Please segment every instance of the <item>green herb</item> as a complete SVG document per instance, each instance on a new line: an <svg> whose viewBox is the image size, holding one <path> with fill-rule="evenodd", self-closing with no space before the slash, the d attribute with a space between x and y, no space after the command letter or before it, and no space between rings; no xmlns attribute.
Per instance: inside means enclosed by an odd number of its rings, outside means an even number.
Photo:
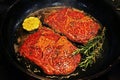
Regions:
<svg viewBox="0 0 120 80"><path fill-rule="evenodd" d="M81 68L85 69L89 66L90 66L94 63L96 62L96 58L98 58L99 57L102 50L103 42L104 44L105 32L105 26L101 31L101 33L87 43L86 45L82 46L73 52L73 55L75 55L79 53L81 53L84 57L83 56L82 60L79 65Z"/></svg>

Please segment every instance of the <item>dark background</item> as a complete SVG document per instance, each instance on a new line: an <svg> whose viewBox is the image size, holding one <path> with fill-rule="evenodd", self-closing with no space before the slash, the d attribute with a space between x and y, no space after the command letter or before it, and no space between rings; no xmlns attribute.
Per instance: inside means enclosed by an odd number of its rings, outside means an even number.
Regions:
<svg viewBox="0 0 120 80"><path fill-rule="evenodd" d="M0 33L0 80L36 80L33 78L28 76L19 70L8 61L6 59L3 52L3 48L1 46L1 31ZM120 63L117 63L111 68L112 69L99 77L98 77L93 80L120 80ZM3 15L8 7L13 4L16 0L0 0L0 24L2 21ZM120 0L104 0L113 7L118 15L120 16ZM0 28L1 30L1 26Z"/></svg>

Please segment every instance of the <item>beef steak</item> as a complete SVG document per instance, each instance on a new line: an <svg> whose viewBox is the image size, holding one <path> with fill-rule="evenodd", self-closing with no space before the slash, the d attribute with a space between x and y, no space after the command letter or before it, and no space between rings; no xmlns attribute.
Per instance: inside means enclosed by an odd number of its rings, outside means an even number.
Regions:
<svg viewBox="0 0 120 80"><path fill-rule="evenodd" d="M42 68L45 73L51 75L66 75L72 73L76 68L80 62L81 57L80 54L74 55L72 55L72 52L77 49L71 42L69 42L65 36L61 36L50 29L45 27L42 28L36 32L28 36L21 46L20 45L19 51L21 55L33 62L37 65Z"/></svg>
<svg viewBox="0 0 120 80"><path fill-rule="evenodd" d="M61 9L51 12L44 18L44 23L48 25L54 29L56 31L65 35L66 37L67 35L67 38L75 42L76 42L80 43L85 44L96 35L100 27L100 25L95 21L97 20L95 20L82 11L77 10L72 8L61 8Z"/></svg>

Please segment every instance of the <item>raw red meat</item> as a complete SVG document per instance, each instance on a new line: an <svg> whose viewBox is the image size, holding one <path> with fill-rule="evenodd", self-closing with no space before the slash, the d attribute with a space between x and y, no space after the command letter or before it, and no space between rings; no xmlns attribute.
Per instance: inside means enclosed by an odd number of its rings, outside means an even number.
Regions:
<svg viewBox="0 0 120 80"><path fill-rule="evenodd" d="M36 32L28 36L24 42L19 49L20 54L26 58L27 58L31 61L38 65L38 66L42 68L45 73L51 75L66 75L72 73L76 68L80 62L81 57L80 54L74 55L72 55L73 51L75 51L77 48L70 42L69 42L65 36L61 36L58 34L52 31L51 29L43 27L44 28L42 28Z"/></svg>
<svg viewBox="0 0 120 80"><path fill-rule="evenodd" d="M46 16L44 20L45 24L49 25L51 27L56 31L63 34L69 39L75 42L86 44L89 40L96 36L97 33L100 27L100 26L94 19L87 15L82 11L79 11L75 9L69 8L62 8L60 9L50 13Z"/></svg>

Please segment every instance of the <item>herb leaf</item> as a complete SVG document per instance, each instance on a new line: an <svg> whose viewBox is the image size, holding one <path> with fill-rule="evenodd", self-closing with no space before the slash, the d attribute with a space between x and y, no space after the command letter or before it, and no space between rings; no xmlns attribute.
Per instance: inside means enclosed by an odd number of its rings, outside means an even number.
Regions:
<svg viewBox="0 0 120 80"><path fill-rule="evenodd" d="M82 46L80 47L82 48L79 48L72 53L74 55L79 54L77 53L81 53L84 57L83 56L81 63L80 61L79 67L84 68L82 69L86 69L89 65L90 66L94 63L96 62L96 58L98 58L99 57L102 50L103 42L104 44L105 34L105 26L101 31L101 33L87 43L86 45Z"/></svg>

